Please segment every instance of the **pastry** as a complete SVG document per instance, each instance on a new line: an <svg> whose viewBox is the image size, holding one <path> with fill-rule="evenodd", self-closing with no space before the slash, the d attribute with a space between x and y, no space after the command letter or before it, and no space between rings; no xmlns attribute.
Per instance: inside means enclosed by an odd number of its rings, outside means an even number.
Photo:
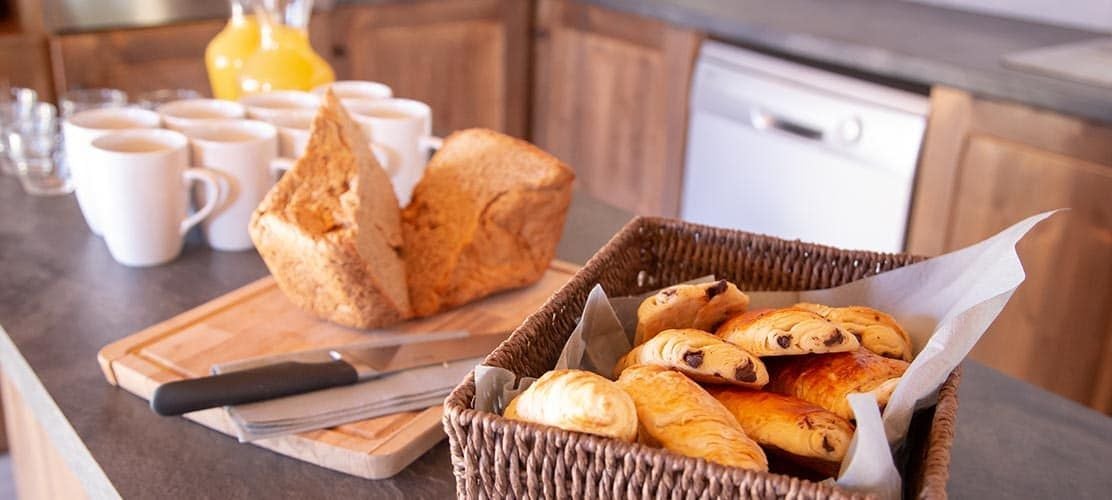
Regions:
<svg viewBox="0 0 1112 500"><path fill-rule="evenodd" d="M721 387L710 389L711 394L731 412L745 431L747 435L766 448L773 448L791 456L800 458L807 462L814 460L831 463L836 467L843 459L853 435L854 429L847 420L817 406L799 399L770 392ZM832 467L823 467L828 474Z"/></svg>
<svg viewBox="0 0 1112 500"><path fill-rule="evenodd" d="M850 351L858 348L859 344L856 338L830 321L812 312L797 308L755 310L729 319L717 329L717 335L723 339L744 349L758 356L776 356Z"/></svg>
<svg viewBox="0 0 1112 500"><path fill-rule="evenodd" d="M641 426L641 441L647 444L656 445L686 456L701 458L720 464L767 472L768 462L763 451L744 431L727 409L701 387L681 373L656 366L638 364L623 371L617 383L632 397Z"/></svg>
<svg viewBox="0 0 1112 500"><path fill-rule="evenodd" d="M763 387L768 381L768 374L763 362L748 352L709 333L694 329L674 329L661 332L645 343L638 346L617 362L615 376L620 375L621 371L630 366L640 364L655 365L678 370L694 380L707 383L729 384L753 388Z"/></svg>
<svg viewBox="0 0 1112 500"><path fill-rule="evenodd" d="M812 311L838 324L847 331L855 335L863 347L882 356L911 362L913 356L910 337L890 315L872 308L861 306L838 307L834 308L819 304L801 303L794 306Z"/></svg>
<svg viewBox="0 0 1112 500"><path fill-rule="evenodd" d="M691 328L712 332L724 321L728 318L744 312L748 305L750 299L733 284L723 279L715 282L685 285L677 285L666 288L647 298L640 305L637 312L638 321L634 345L642 344L660 332L668 329Z"/></svg>
<svg viewBox="0 0 1112 500"><path fill-rule="evenodd" d="M802 399L819 406L847 420L854 420L854 415L845 396L852 393L873 393L882 410L908 366L908 362L882 357L863 348L851 352L778 358L767 362L771 382L766 386L766 390Z"/></svg>
<svg viewBox="0 0 1112 500"><path fill-rule="evenodd" d="M252 240L281 290L295 305L318 316L346 326L368 328L390 325L411 315L404 264L399 251L403 243L400 210L389 177L375 159L358 125L352 121L335 96L329 92L313 121L305 153L268 193L252 215L249 230Z"/></svg>
<svg viewBox="0 0 1112 500"><path fill-rule="evenodd" d="M415 316L427 316L499 291L528 285L540 279L549 265L560 237L570 200L574 174L568 166L527 142L489 130L471 129L451 134L430 162L402 216L405 245L405 260L410 299Z"/></svg>
<svg viewBox="0 0 1112 500"><path fill-rule="evenodd" d="M633 442L636 438L638 426L637 414L632 400L629 395L610 380L591 372L580 370L553 370L544 374L510 402L503 414L506 418L552 426L567 430L592 434Z"/></svg>

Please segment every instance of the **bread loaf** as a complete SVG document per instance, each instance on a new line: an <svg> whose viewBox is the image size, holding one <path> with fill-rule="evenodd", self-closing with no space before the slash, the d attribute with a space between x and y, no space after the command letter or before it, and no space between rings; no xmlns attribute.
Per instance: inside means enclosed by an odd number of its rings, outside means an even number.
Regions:
<svg viewBox="0 0 1112 500"><path fill-rule="evenodd" d="M541 278L554 255L570 200L573 175L571 169L555 158L526 142L486 129L470 129L451 134L431 160L402 216L405 244L405 260L410 301L416 316L426 316L499 291L531 284Z"/></svg>
<svg viewBox="0 0 1112 500"><path fill-rule="evenodd" d="M338 324L360 328L378 327L400 321L410 315L404 264L399 252L403 242L399 207L389 178L371 153L358 125L352 121L335 96L329 91L311 127L311 134L304 154L267 195L253 214L249 229L254 244L285 295L299 307Z"/></svg>

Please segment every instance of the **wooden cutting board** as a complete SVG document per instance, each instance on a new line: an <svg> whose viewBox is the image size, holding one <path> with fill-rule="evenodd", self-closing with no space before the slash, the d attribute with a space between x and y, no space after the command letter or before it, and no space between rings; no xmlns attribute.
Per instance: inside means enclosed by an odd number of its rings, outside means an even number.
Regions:
<svg viewBox="0 0 1112 500"><path fill-rule="evenodd" d="M107 381L148 400L160 383L207 375L212 365L255 357L330 346L374 338L376 334L331 324L296 308L279 289L269 276L102 348L97 357ZM370 479L390 478L444 438L441 405L421 411L407 412L347 424L332 428L261 440L251 444L327 468ZM502 332L516 327L574 274L578 266L555 260L541 280L530 287L502 293L439 315L396 325L390 329L420 335L427 332L464 329L476 334ZM186 413L185 418L234 437L233 426L222 408Z"/></svg>

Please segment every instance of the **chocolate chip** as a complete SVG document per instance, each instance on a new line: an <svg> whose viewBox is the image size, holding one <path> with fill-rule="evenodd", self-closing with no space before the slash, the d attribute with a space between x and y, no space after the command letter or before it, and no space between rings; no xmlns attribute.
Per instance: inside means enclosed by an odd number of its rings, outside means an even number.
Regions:
<svg viewBox="0 0 1112 500"><path fill-rule="evenodd" d="M757 377L755 369L752 363L747 360L745 364L736 368L734 376L735 380L742 382L751 383L756 381Z"/></svg>
<svg viewBox="0 0 1112 500"><path fill-rule="evenodd" d="M808 430L813 429L814 425L814 424L810 417L805 415L803 418L802 423L802 427Z"/></svg>
<svg viewBox="0 0 1112 500"><path fill-rule="evenodd" d="M792 340L791 336L780 336L776 338L777 344L782 348L788 348L790 345Z"/></svg>
<svg viewBox="0 0 1112 500"><path fill-rule="evenodd" d="M829 347L841 343L844 339L844 337L840 330L835 329L833 334L831 335L823 342L825 346Z"/></svg>
<svg viewBox="0 0 1112 500"><path fill-rule="evenodd" d="M683 357L685 363L693 368L697 368L702 365L704 357L702 351L688 351Z"/></svg>
<svg viewBox="0 0 1112 500"><path fill-rule="evenodd" d="M828 436L823 436L822 444L823 448L829 453L831 453L834 451L834 447L830 444L828 440Z"/></svg>
<svg viewBox="0 0 1112 500"><path fill-rule="evenodd" d="M708 299L712 299L717 295L726 291L728 284L726 280L720 280L710 287L706 289L706 294Z"/></svg>
<svg viewBox="0 0 1112 500"><path fill-rule="evenodd" d="M667 288L669 289L662 290L659 294L665 297L670 297L675 296L678 292L678 290L674 288Z"/></svg>

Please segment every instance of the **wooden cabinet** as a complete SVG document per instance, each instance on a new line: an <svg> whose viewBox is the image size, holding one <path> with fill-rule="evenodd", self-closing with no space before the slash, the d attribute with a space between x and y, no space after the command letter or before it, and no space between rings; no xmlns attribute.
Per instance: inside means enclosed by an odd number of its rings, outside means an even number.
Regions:
<svg viewBox="0 0 1112 500"><path fill-rule="evenodd" d="M4 84L35 89L44 99L52 100L53 92L51 81L50 66L47 49L47 44L44 38L38 35L18 34L0 35L0 85Z"/></svg>
<svg viewBox="0 0 1112 500"><path fill-rule="evenodd" d="M503 131L521 137L527 137L529 38L531 2L519 0L431 0L425 1L344 6L331 11L333 58L338 78L380 81L392 87L396 96L424 101L432 107L434 132L441 135L463 128L481 126Z"/></svg>
<svg viewBox="0 0 1112 500"><path fill-rule="evenodd" d="M533 141L574 167L579 187L599 199L640 214L678 214L686 127L689 80L701 38L698 33L654 20L565 0L541 0L537 5L535 43L535 69L533 87Z"/></svg>
<svg viewBox="0 0 1112 500"><path fill-rule="evenodd" d="M933 255L970 245L1027 216L1053 208L1071 208L1036 227L1018 247L1028 277L972 354L974 359L1099 410L1112 413L1112 125L1100 125L1016 105L977 99L962 91L938 88L931 95L932 112L924 145L909 234L909 252Z"/></svg>
<svg viewBox="0 0 1112 500"><path fill-rule="evenodd" d="M102 87L119 88L133 95L146 91L169 88L180 88L196 90L206 96L212 95L204 60L205 49L214 36L222 30L227 19L214 19L205 21L169 25L150 28L118 30L54 36L51 40L50 47L56 89L59 94L68 89ZM315 13L310 26L310 39L317 51L327 58L330 53L329 13Z"/></svg>
<svg viewBox="0 0 1112 500"><path fill-rule="evenodd" d="M192 89L207 95L211 94L204 62L204 50L210 40L223 28L225 20L208 21L151 28L96 32L56 36L51 41L51 57L54 68L55 86L59 95L67 89L105 87L122 89L132 95L151 90L166 88Z"/></svg>

